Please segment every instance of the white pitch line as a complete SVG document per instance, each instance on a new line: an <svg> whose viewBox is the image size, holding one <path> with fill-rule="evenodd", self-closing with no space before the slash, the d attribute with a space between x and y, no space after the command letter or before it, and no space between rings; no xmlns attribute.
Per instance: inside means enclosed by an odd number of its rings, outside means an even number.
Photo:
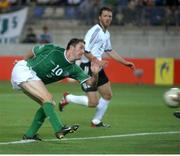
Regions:
<svg viewBox="0 0 180 156"><path fill-rule="evenodd" d="M123 134L118 135L102 136L90 137L74 138L65 138L60 140L62 141L66 141L77 140L85 140L100 139L116 138L129 137L140 136L155 135L159 135L174 134L180 134L180 131L171 131L169 132L149 132L139 133ZM35 140L18 140L20 141L4 142L0 142L0 145L18 144L22 144L35 142ZM45 139L42 141L49 142L56 141L60 141L59 139Z"/></svg>
<svg viewBox="0 0 180 156"><path fill-rule="evenodd" d="M19 141L5 142L0 142L0 145L4 145L13 144L22 144L35 142L35 140L19 140Z"/></svg>
<svg viewBox="0 0 180 156"><path fill-rule="evenodd" d="M68 140L66 141L73 140L87 140L98 139L102 139L115 138L130 137L139 136L154 135L158 135L173 134L180 134L180 131L174 131L170 132L151 132L139 133L123 134L117 135L103 136L91 137L75 138L65 138L61 140ZM59 139L47 139L44 141L56 141Z"/></svg>

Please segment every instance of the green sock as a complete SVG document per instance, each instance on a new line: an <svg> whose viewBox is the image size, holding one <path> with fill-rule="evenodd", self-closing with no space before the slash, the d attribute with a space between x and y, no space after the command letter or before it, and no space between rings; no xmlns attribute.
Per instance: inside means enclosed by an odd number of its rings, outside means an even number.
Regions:
<svg viewBox="0 0 180 156"><path fill-rule="evenodd" d="M55 111L54 110L53 105L49 102L45 102L42 107L44 111L52 126L55 132L58 132L63 126L62 122L60 122L57 116Z"/></svg>
<svg viewBox="0 0 180 156"><path fill-rule="evenodd" d="M25 135L30 137L34 136L42 125L46 117L46 116L42 107L40 107L37 111L34 117L34 119L30 127L26 133L25 134Z"/></svg>

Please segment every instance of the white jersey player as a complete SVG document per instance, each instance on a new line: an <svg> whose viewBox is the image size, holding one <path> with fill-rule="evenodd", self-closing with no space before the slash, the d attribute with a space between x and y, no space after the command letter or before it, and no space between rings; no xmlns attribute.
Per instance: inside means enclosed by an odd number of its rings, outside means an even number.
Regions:
<svg viewBox="0 0 180 156"><path fill-rule="evenodd" d="M129 62L122 58L116 51L112 50L112 48L110 38L110 34L107 29L110 25L112 20L112 11L109 7L104 7L100 9L99 14L99 24L94 25L92 28L90 28L85 36L85 56L81 58L82 63L80 65L82 69L86 72L91 75L92 73L90 69L91 63L97 63L101 66L103 67L105 64L105 62L101 61L103 58L103 54L105 53L109 56L117 61L122 64L133 69L135 68L134 64L131 62ZM103 123L102 120L105 113L112 97L112 92L110 83L107 76L106 75L103 68L100 71L98 76L99 76L98 82L96 87L91 87L87 85L83 85L82 88L83 90L86 94L86 96L78 96L65 92L62 101L61 101L59 106L61 111L63 110L64 106L68 104L68 103L82 105L90 107L96 107L96 111L94 116L91 122L91 127L110 127L110 125L106 124ZM100 99L97 93L101 95Z"/></svg>
<svg viewBox="0 0 180 156"><path fill-rule="evenodd" d="M105 52L112 51L112 48L110 38L110 34L108 30L104 31L100 24L97 24L91 28L87 33L84 40L85 40L85 49L86 53L90 53L99 60L102 60L103 53ZM81 60L82 63L85 63L89 62L89 58L88 60L84 55Z"/></svg>

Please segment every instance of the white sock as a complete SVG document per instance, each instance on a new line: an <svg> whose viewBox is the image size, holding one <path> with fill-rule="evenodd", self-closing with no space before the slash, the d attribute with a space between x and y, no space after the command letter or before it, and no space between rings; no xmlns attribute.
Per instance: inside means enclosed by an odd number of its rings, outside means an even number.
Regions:
<svg viewBox="0 0 180 156"><path fill-rule="evenodd" d="M88 97L86 96L78 96L70 94L66 96L67 101L70 103L81 105L88 106Z"/></svg>
<svg viewBox="0 0 180 156"><path fill-rule="evenodd" d="M101 121L108 107L108 105L110 101L108 100L106 100L101 97L99 100L99 103L96 108L96 112L94 117L92 121L94 124L99 124Z"/></svg>

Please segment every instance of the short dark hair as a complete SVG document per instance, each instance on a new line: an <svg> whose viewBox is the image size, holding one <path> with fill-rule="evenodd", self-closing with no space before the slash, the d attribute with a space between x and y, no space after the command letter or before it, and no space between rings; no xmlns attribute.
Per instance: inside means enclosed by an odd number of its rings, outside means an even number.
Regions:
<svg viewBox="0 0 180 156"><path fill-rule="evenodd" d="M84 43L85 45L85 41L83 39L73 38L68 42L66 49L67 51L69 49L71 45L74 46L80 42Z"/></svg>
<svg viewBox="0 0 180 156"><path fill-rule="evenodd" d="M112 9L108 7L105 6L103 7L99 10L99 16L101 16L103 11L107 11L112 12Z"/></svg>

